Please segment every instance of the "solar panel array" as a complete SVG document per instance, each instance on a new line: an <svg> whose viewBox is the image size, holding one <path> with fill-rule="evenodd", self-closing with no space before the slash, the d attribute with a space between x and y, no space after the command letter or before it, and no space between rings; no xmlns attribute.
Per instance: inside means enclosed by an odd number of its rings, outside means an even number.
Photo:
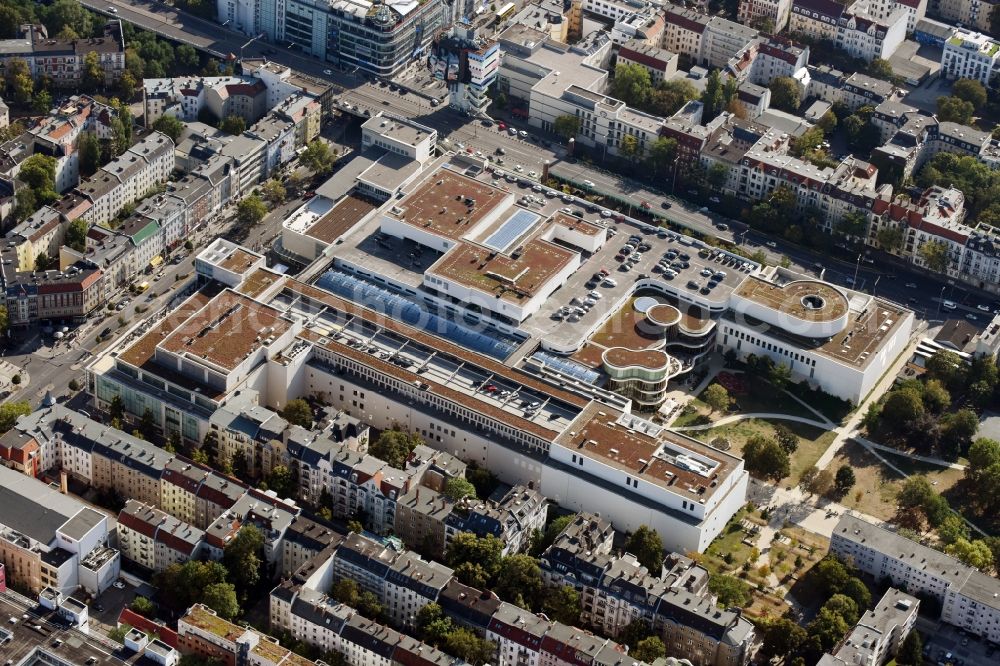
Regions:
<svg viewBox="0 0 1000 666"><path fill-rule="evenodd" d="M540 216L530 211L522 209L516 212L503 223L501 227L488 237L483 244L490 249L500 252L504 251L519 238L539 220Z"/></svg>
<svg viewBox="0 0 1000 666"><path fill-rule="evenodd" d="M409 299L340 271L330 270L320 277L316 285L340 296L454 343L499 360L507 358L516 348L516 343L501 338L495 333L489 335L472 330L445 318L429 312Z"/></svg>

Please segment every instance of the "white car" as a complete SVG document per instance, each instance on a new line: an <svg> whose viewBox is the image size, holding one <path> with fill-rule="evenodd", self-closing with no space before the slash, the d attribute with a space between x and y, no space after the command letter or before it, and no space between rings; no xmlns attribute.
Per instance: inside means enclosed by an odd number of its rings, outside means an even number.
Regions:
<svg viewBox="0 0 1000 666"><path fill-rule="evenodd" d="M120 580L118 580L113 583L113 587L120 590L125 588L126 586L124 582Z"/></svg>
<svg viewBox="0 0 1000 666"><path fill-rule="evenodd" d="M323 72L324 75L331 76L333 75L333 71L330 69L324 69Z"/></svg>
<svg viewBox="0 0 1000 666"><path fill-rule="evenodd" d="M584 186L591 189L595 187L595 185L592 181L588 180L586 180L582 182Z"/></svg>
<svg viewBox="0 0 1000 666"><path fill-rule="evenodd" d="M613 214L610 210L604 209L605 210L601 210L600 215L601 217L606 219L611 217Z"/></svg>
<svg viewBox="0 0 1000 666"><path fill-rule="evenodd" d="M525 130L521 130L519 133L520 137L523 138L527 138L528 134Z"/></svg>
<svg viewBox="0 0 1000 666"><path fill-rule="evenodd" d="M773 249L777 247L777 243L773 241L769 241L765 243L766 246Z"/></svg>
<svg viewBox="0 0 1000 666"><path fill-rule="evenodd" d="M595 291L592 291L588 292L588 297L596 301L602 298L602 294L599 292Z"/></svg>
<svg viewBox="0 0 1000 666"><path fill-rule="evenodd" d="M118 9L116 7L110 6L107 9L107 11L114 14L118 13Z"/></svg>
<svg viewBox="0 0 1000 666"><path fill-rule="evenodd" d="M989 306L984 304L979 304L978 306L977 304L977 309L984 312L991 312L991 310Z"/></svg>
<svg viewBox="0 0 1000 666"><path fill-rule="evenodd" d="M538 175L536 171L532 170L528 172L528 176L532 178L536 178Z"/></svg>
<svg viewBox="0 0 1000 666"><path fill-rule="evenodd" d="M953 311L951 310L956 310L958 306L955 302L948 300L944 300L942 303L942 307L946 310Z"/></svg>
<svg viewBox="0 0 1000 666"><path fill-rule="evenodd" d="M523 171L523 169L522 165L518 164L517 163L514 167L514 170L519 173Z"/></svg>

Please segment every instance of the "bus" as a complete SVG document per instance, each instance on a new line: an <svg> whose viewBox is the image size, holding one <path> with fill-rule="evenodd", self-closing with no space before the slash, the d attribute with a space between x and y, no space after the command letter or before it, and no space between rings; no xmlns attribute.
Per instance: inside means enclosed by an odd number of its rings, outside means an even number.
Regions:
<svg viewBox="0 0 1000 666"><path fill-rule="evenodd" d="M516 10L516 6L514 2L508 2L501 7L497 12L496 17L497 24L501 24L510 19L514 14Z"/></svg>

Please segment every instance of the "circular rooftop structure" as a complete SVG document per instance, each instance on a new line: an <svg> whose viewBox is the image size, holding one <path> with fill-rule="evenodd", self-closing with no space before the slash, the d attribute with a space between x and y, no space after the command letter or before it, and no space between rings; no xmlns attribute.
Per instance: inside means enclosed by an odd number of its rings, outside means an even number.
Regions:
<svg viewBox="0 0 1000 666"><path fill-rule="evenodd" d="M633 308L638 312L646 315L650 309L660 305L660 303L656 298L648 296L643 296L636 298L633 304Z"/></svg>
<svg viewBox="0 0 1000 666"><path fill-rule="evenodd" d="M748 315L796 335L814 338L830 337L847 327L849 316L849 301L847 296L833 285L817 280L799 280L778 284L750 277L732 295L731 306L735 312Z"/></svg>
<svg viewBox="0 0 1000 666"><path fill-rule="evenodd" d="M680 322L681 314L679 310L671 305L663 303L659 303L645 311L646 319L650 324L664 328L675 326Z"/></svg>

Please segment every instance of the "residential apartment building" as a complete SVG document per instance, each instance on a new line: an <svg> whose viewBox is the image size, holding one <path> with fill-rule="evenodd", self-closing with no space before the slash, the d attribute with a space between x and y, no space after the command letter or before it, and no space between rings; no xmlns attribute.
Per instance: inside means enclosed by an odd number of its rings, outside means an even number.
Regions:
<svg viewBox="0 0 1000 666"><path fill-rule="evenodd" d="M120 550L123 557L153 573L161 572L172 564L182 564L187 561L199 558L204 544L204 532L156 508L129 498L117 518L117 530Z"/></svg>
<svg viewBox="0 0 1000 666"><path fill-rule="evenodd" d="M928 0L927 8L930 13L939 18L953 24L959 24L983 32L989 32L992 28L993 12L998 4L992 0Z"/></svg>
<svg viewBox="0 0 1000 666"><path fill-rule="evenodd" d="M890 588L876 604L874 608L866 611L849 633L833 650L822 657L816 666L844 666L852 664L864 664L879 665L885 663L896 654L907 636L913 629L916 622L920 603L918 599L895 588Z"/></svg>
<svg viewBox="0 0 1000 666"><path fill-rule="evenodd" d="M79 87L84 77L85 60L89 53L96 53L104 76L104 85L113 85L125 70L125 44L120 22L114 19L104 26L103 35L99 37L71 39L50 38L43 25L21 25L19 38L0 40L0 62L5 62L13 58L19 58L26 62L34 80L45 77L59 87Z"/></svg>
<svg viewBox="0 0 1000 666"><path fill-rule="evenodd" d="M776 34L782 31L787 24L791 10L791 0L741 0L738 6L737 18L740 22L747 25L752 25L763 30L765 26L771 28L764 31L772 34Z"/></svg>
<svg viewBox="0 0 1000 666"><path fill-rule="evenodd" d="M1000 581L976 570L941 552L925 546L849 514L844 514L840 519L831 537L831 552L877 580L889 580L895 587L905 587L912 595L925 595L941 603L941 621L993 642L1000 638Z"/></svg>
<svg viewBox="0 0 1000 666"><path fill-rule="evenodd" d="M748 662L754 640L753 625L734 611L720 611L708 589L708 572L684 556L673 554L667 557L660 571L650 572L629 553L619 556L611 553L613 532L609 523L591 514L580 514L563 531L541 557L540 563L547 585L570 585L578 591L581 601L581 622L596 627L608 635L616 636L633 621L644 621L655 630L673 654L682 655L698 666L744 664Z"/></svg>
<svg viewBox="0 0 1000 666"><path fill-rule="evenodd" d="M759 35L757 29L719 17L703 14L693 10L674 5L668 5L664 10L664 33L662 47L671 52L687 56L693 64L703 65L710 68L724 69L730 61L752 47Z"/></svg>
<svg viewBox="0 0 1000 666"><path fill-rule="evenodd" d="M0 249L3 264L0 268L0 286L3 290L9 325L15 327L25 327L39 322L70 323L81 323L102 304L104 296L103 275L100 270L84 265L70 265L64 271L50 270L35 272L33 266L25 271L18 270L18 237L5 239Z"/></svg>
<svg viewBox="0 0 1000 666"><path fill-rule="evenodd" d="M263 80L254 76L222 76L218 77L200 77L143 79L144 124L150 128L161 117L165 115L187 122L198 120L203 111L220 120L232 115L241 117L249 126L264 116L274 104L269 104L268 87Z"/></svg>
<svg viewBox="0 0 1000 666"><path fill-rule="evenodd" d="M805 79L808 75L802 73L808 65L810 52L808 46L801 46L794 43L771 38L758 44L749 73L749 79L752 83L766 87L776 78L784 77L795 78L799 80Z"/></svg>
<svg viewBox="0 0 1000 666"><path fill-rule="evenodd" d="M107 226L124 207L133 203L150 193L157 185L167 182L174 167L174 144L166 135L153 131L120 156L106 165L76 189L78 193L90 201L91 205L86 217L91 223Z"/></svg>
<svg viewBox="0 0 1000 666"><path fill-rule="evenodd" d="M812 39L828 41L853 56L870 62L874 58L888 59L902 43L910 26L916 23L915 13L909 5L880 2L876 0L861 0L845 5L832 0L793 0L789 17L789 32L792 36L801 35Z"/></svg>
<svg viewBox="0 0 1000 666"><path fill-rule="evenodd" d="M941 61L941 74L949 79L969 78L978 81L987 88L996 88L998 74L1000 74L1000 42L984 34L963 29L955 29L950 37L945 41Z"/></svg>
<svg viewBox="0 0 1000 666"><path fill-rule="evenodd" d="M67 596L81 587L91 594L101 594L118 576L119 560L117 552L109 548L109 524L106 516L45 483L6 466L0 466L0 503L5 509L0 525L0 562L3 566L6 583L34 595L47 587Z"/></svg>
<svg viewBox="0 0 1000 666"><path fill-rule="evenodd" d="M347 579L355 581L361 590L375 594L384 606L387 619L395 626L414 629L417 614L425 605L436 601L441 591L452 577L452 570L436 562L424 560L412 551L399 551L359 534L349 534L337 548L333 558L333 575L336 580Z"/></svg>
<svg viewBox="0 0 1000 666"><path fill-rule="evenodd" d="M677 72L678 55L658 47L649 45L645 40L632 39L620 45L616 63L637 65L649 72L651 82L656 85L665 80L669 79Z"/></svg>

